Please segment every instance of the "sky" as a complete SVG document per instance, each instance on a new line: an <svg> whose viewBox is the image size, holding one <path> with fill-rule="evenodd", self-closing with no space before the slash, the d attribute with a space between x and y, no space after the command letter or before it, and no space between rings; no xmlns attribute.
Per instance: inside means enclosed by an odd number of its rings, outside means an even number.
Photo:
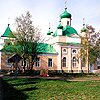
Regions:
<svg viewBox="0 0 100 100"><path fill-rule="evenodd" d="M41 33L46 35L47 31L48 31L49 23L50 21L51 31L53 31L53 33L56 29L59 23L60 18L59 15L64 12L65 4L65 2L66 0L0 0L0 34L1 36L4 32L6 28L8 23L10 23L10 27L12 31L15 31L15 20L17 16L18 18L21 14L25 14L28 10L32 16L32 20L34 25L39 27L41 29ZM67 6L67 11L72 14L72 27L74 27L79 33L82 27L83 22L83 18L85 18L85 23L91 25L98 30L100 29L100 0L67 0L66 6Z"/></svg>

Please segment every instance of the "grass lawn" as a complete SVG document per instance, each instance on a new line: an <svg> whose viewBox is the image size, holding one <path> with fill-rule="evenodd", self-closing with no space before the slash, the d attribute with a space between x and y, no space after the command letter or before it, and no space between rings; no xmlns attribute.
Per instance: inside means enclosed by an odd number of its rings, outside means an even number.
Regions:
<svg viewBox="0 0 100 100"><path fill-rule="evenodd" d="M3 98L4 96L3 100L100 100L100 81L93 81L77 82L73 82L58 80L38 79L40 78L16 78L18 79L12 78L13 79L9 78L10 79L6 78L3 78L2 82L3 84Z"/></svg>

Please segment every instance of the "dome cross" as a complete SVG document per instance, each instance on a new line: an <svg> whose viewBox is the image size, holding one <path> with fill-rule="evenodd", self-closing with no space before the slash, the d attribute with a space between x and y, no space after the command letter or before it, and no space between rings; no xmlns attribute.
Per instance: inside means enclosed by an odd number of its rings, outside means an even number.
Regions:
<svg viewBox="0 0 100 100"><path fill-rule="evenodd" d="M65 11L67 8L67 0L65 2Z"/></svg>

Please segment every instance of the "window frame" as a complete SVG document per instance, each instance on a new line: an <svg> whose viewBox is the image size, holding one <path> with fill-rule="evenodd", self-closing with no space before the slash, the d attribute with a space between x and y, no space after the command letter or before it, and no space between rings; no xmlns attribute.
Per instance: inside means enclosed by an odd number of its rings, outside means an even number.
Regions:
<svg viewBox="0 0 100 100"><path fill-rule="evenodd" d="M48 58L48 67L53 67L53 59L52 58ZM50 60L51 60L51 61L50 62Z"/></svg>
<svg viewBox="0 0 100 100"><path fill-rule="evenodd" d="M72 49L72 54L77 54L77 49ZM73 52L74 51L76 52Z"/></svg>
<svg viewBox="0 0 100 100"><path fill-rule="evenodd" d="M40 67L40 57L37 57L35 60L35 67ZM38 59L38 60L37 61L37 59Z"/></svg>
<svg viewBox="0 0 100 100"><path fill-rule="evenodd" d="M77 67L77 58L74 56L72 59L72 67Z"/></svg>
<svg viewBox="0 0 100 100"><path fill-rule="evenodd" d="M62 67L66 67L66 57L63 57L62 60ZM65 58L65 59L64 60L64 58Z"/></svg>
<svg viewBox="0 0 100 100"><path fill-rule="evenodd" d="M67 54L68 50L67 48L62 48L62 54Z"/></svg>

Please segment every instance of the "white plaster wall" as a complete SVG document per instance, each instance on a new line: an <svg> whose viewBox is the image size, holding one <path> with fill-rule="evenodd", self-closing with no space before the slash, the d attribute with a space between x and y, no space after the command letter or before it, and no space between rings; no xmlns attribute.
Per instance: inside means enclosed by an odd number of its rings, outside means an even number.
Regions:
<svg viewBox="0 0 100 100"><path fill-rule="evenodd" d="M77 38L67 37L66 41L68 44L68 42L81 43L81 39L79 38Z"/></svg>
<svg viewBox="0 0 100 100"><path fill-rule="evenodd" d="M62 35L62 29L57 29L57 31L58 35Z"/></svg>
<svg viewBox="0 0 100 100"><path fill-rule="evenodd" d="M81 58L79 58L78 70L81 71L82 70L81 65Z"/></svg>
<svg viewBox="0 0 100 100"><path fill-rule="evenodd" d="M57 60L57 70L61 70L61 46L57 44L54 44L53 46L57 52L58 53Z"/></svg>
<svg viewBox="0 0 100 100"><path fill-rule="evenodd" d="M61 25L65 27L67 25L67 21L69 21L69 25L71 25L71 19L69 18L62 18L61 21Z"/></svg>
<svg viewBox="0 0 100 100"><path fill-rule="evenodd" d="M61 70L61 58L62 60L61 55L61 47L59 45L57 52L58 52L57 63L58 66L57 67L58 70Z"/></svg>
<svg viewBox="0 0 100 100"><path fill-rule="evenodd" d="M47 44L51 44L51 45L59 41L59 37L57 36L55 37L53 37L47 40L46 42Z"/></svg>

